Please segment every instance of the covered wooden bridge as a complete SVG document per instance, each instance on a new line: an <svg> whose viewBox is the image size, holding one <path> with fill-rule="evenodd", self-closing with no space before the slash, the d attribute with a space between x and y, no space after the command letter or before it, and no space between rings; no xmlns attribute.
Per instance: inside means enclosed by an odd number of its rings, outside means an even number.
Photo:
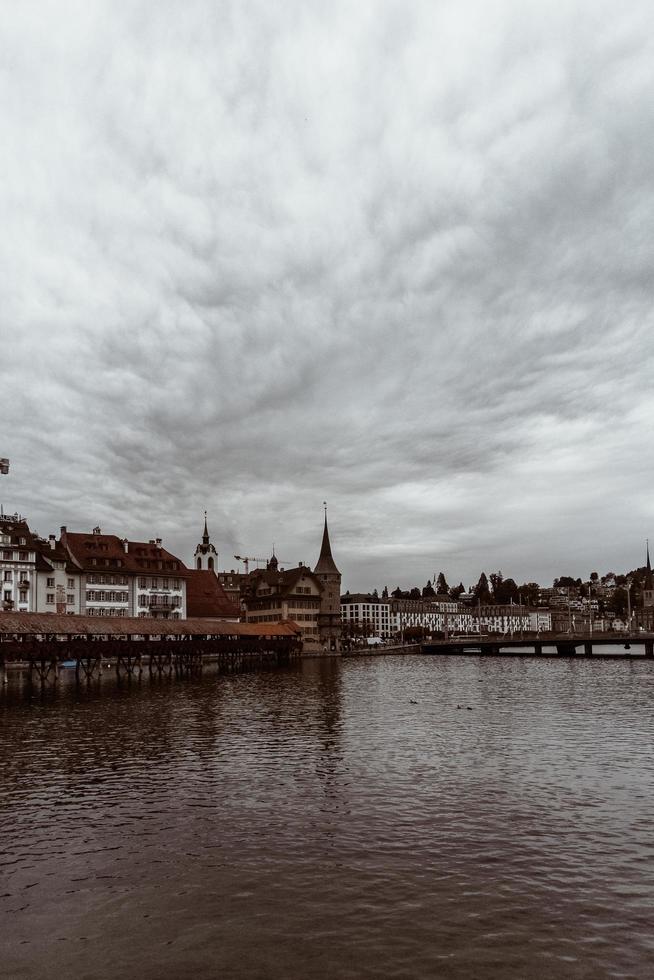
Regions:
<svg viewBox="0 0 654 980"><path fill-rule="evenodd" d="M263 624L252 624L206 619L169 620L146 618L110 618L28 613L0 613L0 678L6 681L8 665L22 665L43 682L56 680L62 665L74 667L77 676L91 677L102 672L103 666L110 663L119 675L140 675L145 667L151 673L198 672L205 662L217 663L220 669L232 671L251 668L280 666L301 655L302 643L300 627L292 621Z"/></svg>

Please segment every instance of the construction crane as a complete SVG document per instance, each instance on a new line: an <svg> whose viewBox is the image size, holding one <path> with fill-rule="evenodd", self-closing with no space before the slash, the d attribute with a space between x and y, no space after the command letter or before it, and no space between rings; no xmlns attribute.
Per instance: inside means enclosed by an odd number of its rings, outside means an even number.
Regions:
<svg viewBox="0 0 654 980"><path fill-rule="evenodd" d="M269 559L260 559L255 557L249 556L245 557L234 555L235 560L244 562L245 568L245 575L249 574L249 563L254 562L258 564L263 563L268 563ZM280 559L276 559L284 564L290 564Z"/></svg>

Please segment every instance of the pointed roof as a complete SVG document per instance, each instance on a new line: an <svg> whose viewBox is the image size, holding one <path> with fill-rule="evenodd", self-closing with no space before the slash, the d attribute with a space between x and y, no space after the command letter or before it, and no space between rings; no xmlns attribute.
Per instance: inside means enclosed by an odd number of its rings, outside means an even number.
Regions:
<svg viewBox="0 0 654 980"><path fill-rule="evenodd" d="M341 575L334 562L331 551L327 521L327 515L325 510L324 528L321 549L319 558L314 570L315 574L332 574Z"/></svg>
<svg viewBox="0 0 654 980"><path fill-rule="evenodd" d="M206 509L204 513L205 517L204 524L203 541L204 545L209 543L209 535L207 525L207 513Z"/></svg>
<svg viewBox="0 0 654 980"><path fill-rule="evenodd" d="M646 571L643 589L648 590L654 590L654 580L653 576L650 562L649 547L649 542L647 538L646 563Z"/></svg>

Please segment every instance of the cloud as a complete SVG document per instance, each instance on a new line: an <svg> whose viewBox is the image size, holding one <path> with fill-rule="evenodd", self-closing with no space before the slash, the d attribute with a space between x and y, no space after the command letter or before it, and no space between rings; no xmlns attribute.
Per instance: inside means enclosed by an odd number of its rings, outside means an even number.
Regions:
<svg viewBox="0 0 654 980"><path fill-rule="evenodd" d="M377 4L213 4L22 4L0 27L5 156L0 191L5 228L0 247L3 453L13 461L1 488L6 509L21 509L42 534L61 524L164 539L170 548L189 561L207 508L214 539L229 568L232 553L267 554L274 541L284 558L314 562L319 548L322 499L329 500L335 554L349 588L421 583L443 567L449 579L475 581L482 567L529 579L637 565L652 518L648 440L654 413L650 392L654 189L651 164L652 14L648 3L561 3L411 4L388 3Z"/></svg>

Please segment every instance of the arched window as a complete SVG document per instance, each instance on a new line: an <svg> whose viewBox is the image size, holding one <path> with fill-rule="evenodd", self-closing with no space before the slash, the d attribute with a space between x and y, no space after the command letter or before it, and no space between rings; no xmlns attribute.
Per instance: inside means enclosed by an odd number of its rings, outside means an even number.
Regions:
<svg viewBox="0 0 654 980"><path fill-rule="evenodd" d="M198 557L197 559L196 566L199 571L202 567L202 562L201 557Z"/></svg>
<svg viewBox="0 0 654 980"><path fill-rule="evenodd" d="M214 568L214 561L213 557L209 557L208 560L208 566L209 570L213 570Z"/></svg>

